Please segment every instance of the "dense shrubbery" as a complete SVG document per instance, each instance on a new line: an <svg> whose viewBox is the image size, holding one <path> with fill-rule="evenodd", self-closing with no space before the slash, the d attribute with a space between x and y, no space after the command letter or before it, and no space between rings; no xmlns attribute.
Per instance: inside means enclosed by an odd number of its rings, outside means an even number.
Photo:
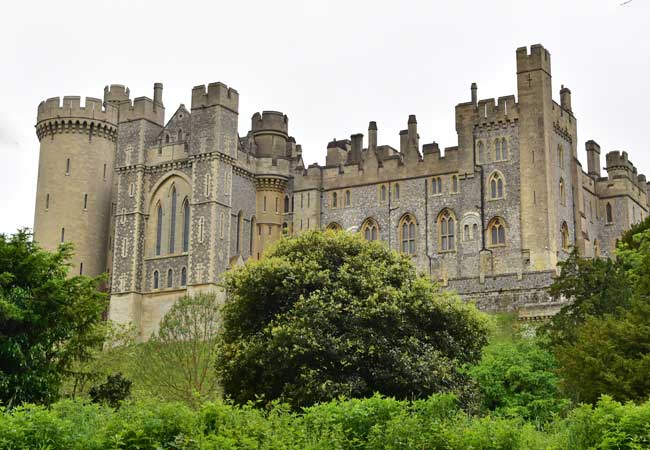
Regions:
<svg viewBox="0 0 650 450"><path fill-rule="evenodd" d="M181 404L146 401L124 404L118 411L105 406L64 400L47 409L41 406L26 405L0 414L0 449L92 450L107 449L258 449L303 449L381 450L416 449L569 449L576 450L596 448L637 449L650 447L650 403L623 405L606 397L602 398L595 407L580 406L563 419L557 419L541 431L522 419L493 416L474 418L461 411L454 395L442 394L411 402L378 397L361 400L333 401L308 408L301 414L293 413L281 405L271 405L265 410L248 405L239 407L221 403L205 403L198 411Z"/></svg>
<svg viewBox="0 0 650 450"><path fill-rule="evenodd" d="M224 330L223 341L216 365L225 393L238 403L262 398L266 401L280 399L297 408L340 397L367 397L376 392L405 399L426 397L435 392L459 392L466 389L468 379L458 371L460 365L477 363L488 337L489 319L472 305L465 304L456 295L440 291L426 278L418 276L410 258L392 251L382 243L365 241L360 236L341 232L309 232L296 237L282 240L259 261L227 274L225 285L229 298L223 309Z"/></svg>

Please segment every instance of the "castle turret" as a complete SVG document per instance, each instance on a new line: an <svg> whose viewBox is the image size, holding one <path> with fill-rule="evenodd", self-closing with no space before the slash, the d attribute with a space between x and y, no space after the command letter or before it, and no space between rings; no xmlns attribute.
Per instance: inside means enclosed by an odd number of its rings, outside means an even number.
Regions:
<svg viewBox="0 0 650 450"><path fill-rule="evenodd" d="M261 113L255 113L252 118L252 123L251 127L255 141L257 145L257 157L263 157L280 158L286 156L286 152L288 135L288 117L281 112L275 111L264 111Z"/></svg>
<svg viewBox="0 0 650 450"><path fill-rule="evenodd" d="M104 93L111 99L103 105L100 99L87 97L82 107L80 96L65 96L62 102L57 96L41 103L38 108L36 132L40 142L39 166L34 224L34 239L46 250L55 250L61 242L74 244L73 273L95 276L106 272L114 165L116 146L118 114L113 102L128 101L128 90L123 87Z"/></svg>

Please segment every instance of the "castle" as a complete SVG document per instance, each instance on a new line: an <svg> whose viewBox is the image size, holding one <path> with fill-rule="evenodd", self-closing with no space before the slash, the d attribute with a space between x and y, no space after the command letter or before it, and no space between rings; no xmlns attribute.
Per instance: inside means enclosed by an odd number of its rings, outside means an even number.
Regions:
<svg viewBox="0 0 650 450"><path fill-rule="evenodd" d="M406 130L400 131L400 149L379 144L377 123L369 123L367 141L358 133L345 140L334 140L327 145L326 165L304 165L301 148L289 134L287 115L272 110L253 114L250 131L243 137L238 134L238 92L221 83L193 87L190 110L181 104L166 123L160 82L154 85L153 100L145 97L130 98L129 89L117 84L104 88L104 99L67 97L49 99L39 104L36 131L41 144L34 228L34 237L45 249L54 249L62 242L74 242L76 251L73 262L79 274L110 273L110 319L133 323L145 339L179 296L202 290L218 290L220 275L233 266L259 257L268 245L283 235L316 229L352 230L411 256L418 270L487 310L518 310L525 318L552 314L559 306L550 302L546 290L557 272L556 264L567 257L573 246L585 257L611 256L620 233L649 214L649 188L624 152L612 151L605 155L607 176L601 175L600 146L592 140L586 141L587 172L578 160L577 122L572 110L570 89L561 87L559 104L552 99L551 54L540 45L516 49L517 94L479 101L475 83L471 86L471 101L455 106L458 145L441 151L436 142L420 145L416 117L409 116Z"/></svg>

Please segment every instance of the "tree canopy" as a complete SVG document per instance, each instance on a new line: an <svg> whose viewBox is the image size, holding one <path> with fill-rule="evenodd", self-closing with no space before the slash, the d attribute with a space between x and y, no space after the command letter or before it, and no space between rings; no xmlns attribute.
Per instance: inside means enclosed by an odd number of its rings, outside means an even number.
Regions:
<svg viewBox="0 0 650 450"><path fill-rule="evenodd" d="M217 369L225 394L240 403L261 398L265 401L280 399L297 408L338 397L367 397L376 392L401 398L421 398L436 392L462 389L465 379L457 370L460 364L477 362L488 337L489 320L472 305L465 304L455 295L442 292L428 280L417 275L409 257L393 252L381 243L365 241L356 234L329 232L306 232L297 237L282 240L259 261L250 263L228 274L224 282L228 296L223 312L223 333L217 363Z"/></svg>
<svg viewBox="0 0 650 450"><path fill-rule="evenodd" d="M74 360L84 358L89 348L100 343L104 336L96 330L106 306L107 296L98 290L101 278L96 279L83 276L68 277L69 262L72 250L71 245L62 245L56 252L46 252L31 240L31 235L23 230L11 236L0 235L0 403L9 406L23 402L49 402L55 398L64 372Z"/></svg>

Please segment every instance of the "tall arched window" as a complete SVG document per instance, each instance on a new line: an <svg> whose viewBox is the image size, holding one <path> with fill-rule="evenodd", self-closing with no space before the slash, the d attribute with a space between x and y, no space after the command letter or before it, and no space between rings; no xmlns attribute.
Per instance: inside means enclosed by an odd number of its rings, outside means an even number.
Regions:
<svg viewBox="0 0 650 450"><path fill-rule="evenodd" d="M503 177L498 172L494 172L490 177L489 185L490 187L490 195L491 199L502 199L504 196L504 186Z"/></svg>
<svg viewBox="0 0 650 450"><path fill-rule="evenodd" d="M502 159L501 152L501 143L500 139L496 138L494 142L495 150L495 161L499 161Z"/></svg>
<svg viewBox="0 0 650 450"><path fill-rule="evenodd" d="M336 209L338 201L337 192L333 192L332 195L332 207Z"/></svg>
<svg viewBox="0 0 650 450"><path fill-rule="evenodd" d="M158 289L159 287L159 273L157 270L153 272L153 289Z"/></svg>
<svg viewBox="0 0 650 450"><path fill-rule="evenodd" d="M182 141L183 139L183 133L182 129L179 129L178 132L178 141Z"/></svg>
<svg viewBox="0 0 650 450"><path fill-rule="evenodd" d="M399 183L395 183L394 188L394 196L396 200L400 198L400 187Z"/></svg>
<svg viewBox="0 0 650 450"><path fill-rule="evenodd" d="M170 136L171 135L167 134L165 136L165 143L170 143Z"/></svg>
<svg viewBox="0 0 650 450"><path fill-rule="evenodd" d="M175 252L176 213L177 207L177 194L176 187L172 185L171 194L171 202L170 217L169 240L169 253L172 254Z"/></svg>
<svg viewBox="0 0 650 450"><path fill-rule="evenodd" d="M504 160L508 159L508 143L506 138L502 138L501 143L501 159Z"/></svg>
<svg viewBox="0 0 650 450"><path fill-rule="evenodd" d="M612 223L613 221L612 207L610 203L608 202L606 205L606 222L608 223Z"/></svg>
<svg viewBox="0 0 650 450"><path fill-rule="evenodd" d="M459 186L458 181L458 176L456 175L452 175L451 180L451 192L453 193L457 193L458 191Z"/></svg>
<svg viewBox="0 0 650 450"><path fill-rule="evenodd" d="M380 189L380 198L382 202L385 201L386 201L386 186L384 185L382 185Z"/></svg>
<svg viewBox="0 0 650 450"><path fill-rule="evenodd" d="M173 286L173 271L171 268L168 270L167 277L167 287L170 288Z"/></svg>
<svg viewBox="0 0 650 450"><path fill-rule="evenodd" d="M290 203L289 196L286 196L285 194L284 201L284 213L289 213L290 209Z"/></svg>
<svg viewBox="0 0 650 450"><path fill-rule="evenodd" d="M490 240L489 243L491 247L503 246L506 244L505 231L505 221L499 217L495 217L489 222L488 227L488 235Z"/></svg>
<svg viewBox="0 0 650 450"><path fill-rule="evenodd" d="M162 234L162 230L163 212L162 207L159 203L157 207L156 218L156 247L155 253L158 257L161 253Z"/></svg>
<svg viewBox="0 0 650 450"><path fill-rule="evenodd" d="M242 212L240 211L237 216L237 220L236 224L237 228L236 233L236 253L240 253L241 246L242 216Z"/></svg>
<svg viewBox="0 0 650 450"><path fill-rule="evenodd" d="M600 251L599 242L596 238L594 241L594 257L600 257Z"/></svg>
<svg viewBox="0 0 650 450"><path fill-rule="evenodd" d="M350 190L346 190L345 193L345 206L348 207L351 205L351 194Z"/></svg>
<svg viewBox="0 0 650 450"><path fill-rule="evenodd" d="M455 216L449 209L445 209L439 214L438 221L439 249L440 252L452 252L456 250L456 242L455 238L456 224Z"/></svg>
<svg viewBox="0 0 650 450"><path fill-rule="evenodd" d="M186 286L187 282L187 270L184 266L181 270L181 286Z"/></svg>
<svg viewBox="0 0 650 450"><path fill-rule="evenodd" d="M566 222L563 222L561 227L561 231L562 247L564 250L568 250L570 245L569 236L569 231Z"/></svg>
<svg viewBox="0 0 650 450"><path fill-rule="evenodd" d="M478 141L477 146L477 163L479 164L483 164L484 162L484 145L483 141Z"/></svg>
<svg viewBox="0 0 650 450"><path fill-rule="evenodd" d="M367 218L363 223L360 229L361 234L366 240L371 241L377 240L379 236L379 228L377 222L371 218Z"/></svg>
<svg viewBox="0 0 650 450"><path fill-rule="evenodd" d="M199 243L203 243L204 237L204 217L200 217L199 220L199 230L198 235L199 239Z"/></svg>
<svg viewBox="0 0 650 450"><path fill-rule="evenodd" d="M562 168L564 167L564 150L562 145L558 145L558 159L559 167Z"/></svg>
<svg viewBox="0 0 650 450"><path fill-rule="evenodd" d="M186 196L184 201L183 199L183 251L185 252L189 251L190 247L190 203Z"/></svg>
<svg viewBox="0 0 650 450"><path fill-rule="evenodd" d="M560 204L564 206L566 205L565 189L564 182L562 178L560 178L559 185L559 196Z"/></svg>
<svg viewBox="0 0 650 450"><path fill-rule="evenodd" d="M414 217L409 214L405 214L402 218L399 223L399 232L400 236L401 248L402 253L414 255L415 254L416 234L416 225Z"/></svg>
<svg viewBox="0 0 650 450"><path fill-rule="evenodd" d="M431 193L434 195L442 194L442 178L438 177L433 177L431 180Z"/></svg>

